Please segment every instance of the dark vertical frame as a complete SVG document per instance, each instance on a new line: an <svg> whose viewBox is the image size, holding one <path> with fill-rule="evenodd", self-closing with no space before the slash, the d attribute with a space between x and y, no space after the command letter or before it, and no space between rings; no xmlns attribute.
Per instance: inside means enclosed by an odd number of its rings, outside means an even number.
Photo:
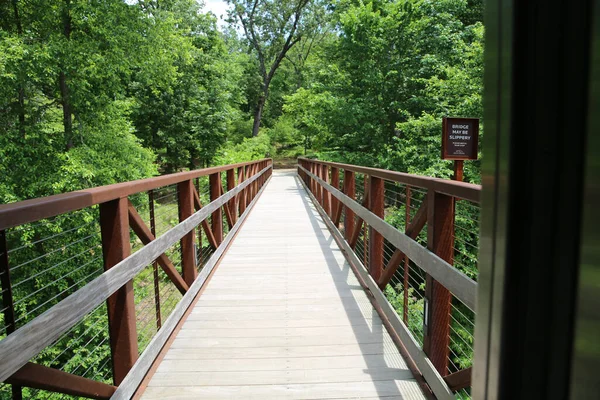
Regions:
<svg viewBox="0 0 600 400"><path fill-rule="evenodd" d="M575 330L573 340L572 366L570 388L570 399L589 399L598 398L600 391L600 342L599 338L600 316L600 207L600 185L600 107L600 5L597 1L593 13L590 82L590 104L588 108L588 135L586 145L586 162L584 178L584 204L581 234L580 272L578 284L578 293Z"/></svg>
<svg viewBox="0 0 600 400"><path fill-rule="evenodd" d="M588 104L591 0L553 4L538 0L523 2L503 0L492 0L486 3L485 110L482 216L479 287L475 340L475 365L473 379L473 397L479 399L564 399L568 397L571 349L578 269L585 139Z"/></svg>

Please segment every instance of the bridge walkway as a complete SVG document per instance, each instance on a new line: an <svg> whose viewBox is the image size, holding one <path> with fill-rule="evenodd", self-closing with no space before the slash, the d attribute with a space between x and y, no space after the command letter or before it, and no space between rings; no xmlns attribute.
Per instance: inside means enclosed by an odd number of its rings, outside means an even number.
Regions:
<svg viewBox="0 0 600 400"><path fill-rule="evenodd" d="M423 393L319 214L312 204L295 171L274 171L271 180L176 336L141 394L141 399L232 399L425 399Z"/></svg>

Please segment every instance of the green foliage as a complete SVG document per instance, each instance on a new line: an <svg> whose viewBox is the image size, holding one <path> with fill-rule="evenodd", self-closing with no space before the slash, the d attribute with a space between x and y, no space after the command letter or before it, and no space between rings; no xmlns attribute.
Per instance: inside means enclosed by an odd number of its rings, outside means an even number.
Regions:
<svg viewBox="0 0 600 400"><path fill-rule="evenodd" d="M162 26L155 45L162 47L166 37L172 37L170 44L175 50L167 62L173 69L173 76L169 81L159 80L142 72L136 76L137 80L130 84L131 93L136 99L133 115L136 132L146 145L154 149L165 172L175 171L185 167L191 169L210 163L217 149L225 142L227 129L232 120L238 116L235 106L241 101L241 92L236 83L240 79L243 69L227 51L223 39L217 31L215 18L209 14L202 14L199 9L200 5L194 1L181 1L153 6L151 18L168 25Z"/></svg>
<svg viewBox="0 0 600 400"><path fill-rule="evenodd" d="M274 151L269 135L261 132L258 136L244 139L241 143L223 147L217 157L215 157L215 165L220 165L244 162L248 161L261 159L267 157L271 157Z"/></svg>
<svg viewBox="0 0 600 400"><path fill-rule="evenodd" d="M343 0L335 3L335 18L340 34L325 39L314 53L316 58L306 65L307 84L286 98L284 112L290 115L309 139L310 144L322 157L343 161L447 178L451 172L451 163L439 160L441 140L441 120L443 116L482 117L483 25L468 9L468 3L464 0L423 1L419 0L375 1L364 3ZM474 167L465 174L477 183L479 166L475 163Z"/></svg>

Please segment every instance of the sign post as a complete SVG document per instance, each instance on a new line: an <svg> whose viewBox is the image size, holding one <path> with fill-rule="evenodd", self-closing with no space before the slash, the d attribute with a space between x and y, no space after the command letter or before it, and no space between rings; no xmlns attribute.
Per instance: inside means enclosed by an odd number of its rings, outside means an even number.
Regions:
<svg viewBox="0 0 600 400"><path fill-rule="evenodd" d="M463 176L464 160L476 160L478 155L479 118L456 118L444 117L442 124L442 159L449 159L455 161L454 168L454 180L463 181Z"/></svg>

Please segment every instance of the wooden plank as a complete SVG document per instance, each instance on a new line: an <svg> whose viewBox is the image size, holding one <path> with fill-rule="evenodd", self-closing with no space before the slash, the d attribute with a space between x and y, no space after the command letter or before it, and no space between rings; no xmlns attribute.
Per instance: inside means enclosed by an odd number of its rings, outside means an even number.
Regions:
<svg viewBox="0 0 600 400"><path fill-rule="evenodd" d="M256 358L232 360L219 359L202 362L192 359L168 358L162 361L156 372L197 372L226 371L230 372L237 371L305 370L310 369L330 369L353 368L361 369L376 368L389 368L406 369L406 364L400 355L389 352L380 354L358 355L343 355L331 356L283 358Z"/></svg>
<svg viewBox="0 0 600 400"><path fill-rule="evenodd" d="M417 383L412 380L390 380L388 381L365 381L334 383L307 384L269 385L226 386L190 387L181 387L176 389L163 387L150 387L145 391L144 399L197 399L201 398L214 399L240 399L251 400L274 399L359 399L371 397L380 399L388 397L394 397L406 400L421 399L423 398Z"/></svg>
<svg viewBox="0 0 600 400"><path fill-rule="evenodd" d="M350 335L363 338L381 337L385 329L382 323L372 325L354 325L352 329L348 329L348 326L334 327L305 327L303 326L291 328L286 327L282 328L259 328L255 327L251 328L237 329L234 327L210 329L201 326L197 328L188 325L181 330L178 337L183 338L209 338L213 337L228 338L252 338L269 337L273 338L280 337L294 337L299 336L305 338L324 336L339 336Z"/></svg>
<svg viewBox="0 0 600 400"><path fill-rule="evenodd" d="M255 360L268 358L269 359L290 359L306 357L338 357L355 355L357 356L382 355L396 351L395 345L391 343L355 344L343 344L289 347L288 346L237 348L181 348L171 347L164 359L175 359L179 360L188 359L199 361L203 360L240 359L251 359Z"/></svg>
<svg viewBox="0 0 600 400"><path fill-rule="evenodd" d="M367 381L404 380L413 380L411 372L407 369L385 367L370 367L363 368L315 369L296 370L287 368L280 370L247 370L242 374L237 371L196 371L192 372L178 371L174 373L168 370L164 372L157 371L148 386L169 387L178 387L219 386L235 384L236 385L275 385L321 383L326 383Z"/></svg>
<svg viewBox="0 0 600 400"><path fill-rule="evenodd" d="M175 243L184 235L192 230L211 213L220 207L235 195L252 183L256 176L239 185L232 191L228 192L193 215L185 221L180 223L152 242L120 262L84 287L66 298L10 335L0 341L0 363L3 367L0 371L0 381L5 380L69 329L108 298L112 294L132 279L143 269ZM270 166L261 171L266 172Z"/></svg>
<svg viewBox="0 0 600 400"><path fill-rule="evenodd" d="M355 326L372 328L381 324L381 319L377 316L359 316L353 317L341 314L338 314L329 318L318 316L312 316L302 319L281 318L282 314L277 318L273 318L258 320L254 319L223 319L225 318L207 320L200 317L188 320L187 326L191 329L205 329L209 330L214 329L244 330L248 329L269 328L290 328L325 327L329 328L336 327L350 327Z"/></svg>
<svg viewBox="0 0 600 400"><path fill-rule="evenodd" d="M451 374L444 377L444 379L452 391L456 392L457 391L471 386L472 367L467 368Z"/></svg>
<svg viewBox="0 0 600 400"><path fill-rule="evenodd" d="M94 399L109 399L116 392L116 387L111 385L78 376L37 364L29 362L4 382L8 384L15 385L75 396Z"/></svg>
<svg viewBox="0 0 600 400"><path fill-rule="evenodd" d="M329 191L345 205L350 208L361 218L380 233L391 243L406 254L413 262L452 292L452 294L473 311L475 307L475 301L477 289L477 283L455 268L447 262L406 235L400 232L394 227L372 213L338 190L327 184L310 172L305 170L312 178L318 180L320 184L325 186Z"/></svg>

